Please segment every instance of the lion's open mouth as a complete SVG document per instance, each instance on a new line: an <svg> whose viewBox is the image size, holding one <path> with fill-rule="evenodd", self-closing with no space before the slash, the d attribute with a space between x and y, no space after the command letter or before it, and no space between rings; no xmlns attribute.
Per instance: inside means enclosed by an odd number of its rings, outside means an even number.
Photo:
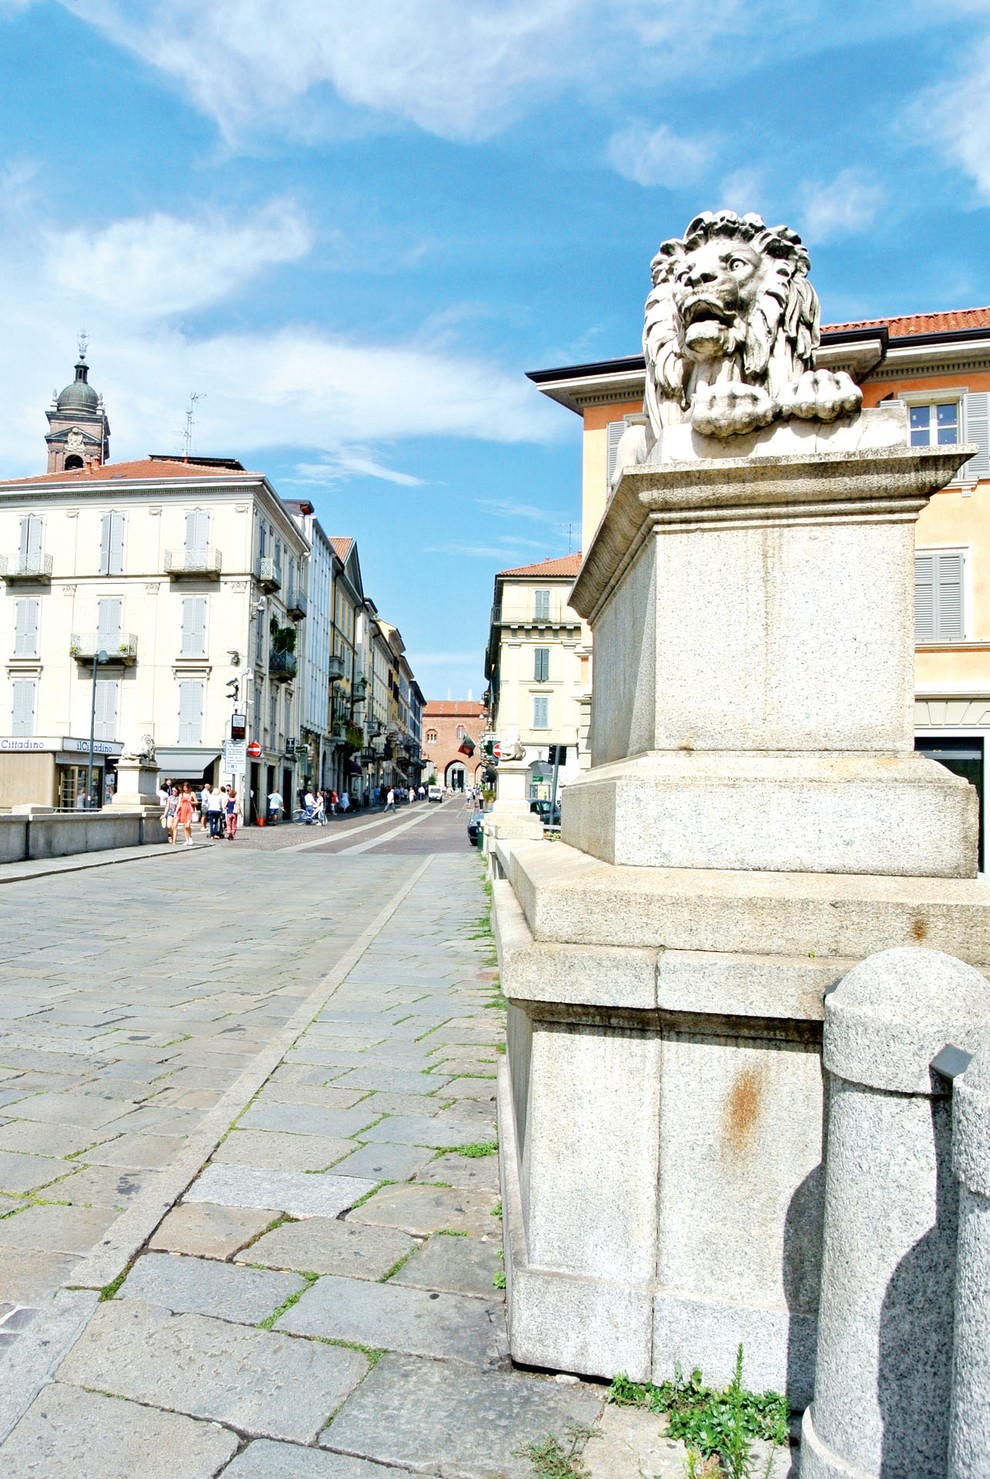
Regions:
<svg viewBox="0 0 990 1479"><path fill-rule="evenodd" d="M686 327L702 321L714 321L721 325L731 326L735 319L735 314L723 304L703 296L693 296L679 306L682 320Z"/></svg>

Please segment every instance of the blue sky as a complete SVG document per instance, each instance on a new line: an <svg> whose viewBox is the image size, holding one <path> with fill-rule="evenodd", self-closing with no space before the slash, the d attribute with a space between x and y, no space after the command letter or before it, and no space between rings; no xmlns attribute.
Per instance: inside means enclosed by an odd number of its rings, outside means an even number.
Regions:
<svg viewBox="0 0 990 1479"><path fill-rule="evenodd" d="M284 496L311 496L328 532L357 537L368 592L401 633L427 696L479 694L494 571L567 552L569 527L579 524L579 421L532 388L525 371L637 352L651 254L702 208L754 209L803 233L826 321L987 304L990 299L990 1L780 0L384 0L0 0L0 469L11 477L43 470L45 411L53 388L71 380L77 330L89 331L92 380L108 401L114 461L179 448L189 392L198 392L193 448L265 471Z"/></svg>

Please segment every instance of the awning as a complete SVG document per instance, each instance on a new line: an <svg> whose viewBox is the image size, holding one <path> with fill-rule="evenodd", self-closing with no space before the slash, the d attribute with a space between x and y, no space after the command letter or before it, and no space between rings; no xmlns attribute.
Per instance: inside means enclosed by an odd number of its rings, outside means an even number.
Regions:
<svg viewBox="0 0 990 1479"><path fill-rule="evenodd" d="M159 774L166 778L181 779L201 778L205 769L220 758L220 750L197 747L156 747L156 763Z"/></svg>

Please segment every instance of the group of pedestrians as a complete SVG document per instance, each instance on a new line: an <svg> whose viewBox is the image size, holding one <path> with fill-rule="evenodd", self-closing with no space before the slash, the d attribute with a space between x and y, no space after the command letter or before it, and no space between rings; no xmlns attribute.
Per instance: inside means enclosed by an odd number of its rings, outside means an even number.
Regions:
<svg viewBox="0 0 990 1479"><path fill-rule="evenodd" d="M163 808L162 827L168 832L170 845L176 845L180 827L184 834L183 847L193 847L192 827L198 817L202 833L208 831L210 838L234 840L242 813L241 801L235 788L226 786L214 789L207 783L203 785L201 793L197 796L189 782L178 785L166 780L158 790L158 798Z"/></svg>

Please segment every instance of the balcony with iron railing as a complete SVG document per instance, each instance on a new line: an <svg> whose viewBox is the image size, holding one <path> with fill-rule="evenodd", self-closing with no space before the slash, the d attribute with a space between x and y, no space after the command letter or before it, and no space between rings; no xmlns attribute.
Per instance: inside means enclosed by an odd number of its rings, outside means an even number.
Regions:
<svg viewBox="0 0 990 1479"><path fill-rule="evenodd" d="M277 683L284 683L292 681L297 676L298 666L296 655L290 652L282 652L270 651L268 662L268 670L270 678Z"/></svg>
<svg viewBox="0 0 990 1479"><path fill-rule="evenodd" d="M138 640L136 634L117 632L112 634L99 633L71 634L69 653L79 665L92 665L100 653L106 654L100 660L100 664L132 666L137 662Z"/></svg>
<svg viewBox="0 0 990 1479"><path fill-rule="evenodd" d="M286 610L288 615L292 620L297 621L304 619L307 614L308 605L306 592L298 587L294 587L290 592L286 601Z"/></svg>
<svg viewBox="0 0 990 1479"><path fill-rule="evenodd" d="M19 554L12 556L0 556L0 578L9 583L21 582L34 583L50 583L53 569L53 558L50 554L44 555L30 555Z"/></svg>
<svg viewBox="0 0 990 1479"><path fill-rule="evenodd" d="M330 682L335 682L340 680L344 677L345 671L345 664L344 657L339 654L331 654L328 663L328 677Z"/></svg>
<svg viewBox="0 0 990 1479"><path fill-rule="evenodd" d="M172 580L191 579L202 579L219 581L221 572L222 562L221 551L211 548L202 548L193 550L165 551L165 572Z"/></svg>
<svg viewBox="0 0 990 1479"><path fill-rule="evenodd" d="M261 557L258 562L256 573L256 577L263 590L269 593L273 593L281 588L282 580L281 566L272 557Z"/></svg>

